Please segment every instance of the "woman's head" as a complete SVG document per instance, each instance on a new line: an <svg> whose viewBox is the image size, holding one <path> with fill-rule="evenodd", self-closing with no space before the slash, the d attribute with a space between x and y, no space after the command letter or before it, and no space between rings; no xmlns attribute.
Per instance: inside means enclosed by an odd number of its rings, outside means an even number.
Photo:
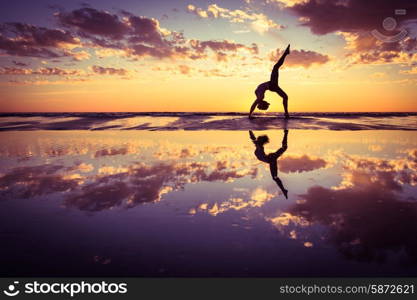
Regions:
<svg viewBox="0 0 417 300"><path fill-rule="evenodd" d="M264 100L262 100L258 103L257 108L261 110L266 110L268 109L270 104L266 101Z"/></svg>
<svg viewBox="0 0 417 300"><path fill-rule="evenodd" d="M262 136L258 136L256 140L256 143L262 145L263 145L269 142L269 139L267 135L260 135Z"/></svg>

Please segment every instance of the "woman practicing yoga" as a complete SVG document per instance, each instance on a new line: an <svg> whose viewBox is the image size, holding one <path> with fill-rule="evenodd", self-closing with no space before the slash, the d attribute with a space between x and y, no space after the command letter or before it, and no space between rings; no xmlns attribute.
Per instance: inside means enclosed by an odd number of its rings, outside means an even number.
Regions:
<svg viewBox="0 0 417 300"><path fill-rule="evenodd" d="M261 110L267 110L270 104L264 100L264 95L266 90L275 91L279 96L283 98L283 104L285 112L285 118L289 118L288 109L288 97L286 93L278 86L278 69L283 65L285 58L290 52L290 45L288 45L286 49L276 64L275 64L271 73L270 81L260 84L255 91L256 99L253 103L250 109L249 118L252 119L252 114L256 107Z"/></svg>

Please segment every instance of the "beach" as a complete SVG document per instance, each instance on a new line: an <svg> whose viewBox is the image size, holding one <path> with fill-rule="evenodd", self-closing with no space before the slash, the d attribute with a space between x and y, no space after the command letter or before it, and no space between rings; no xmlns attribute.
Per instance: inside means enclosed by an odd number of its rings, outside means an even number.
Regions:
<svg viewBox="0 0 417 300"><path fill-rule="evenodd" d="M400 276L417 276L417 114L295 114L293 119L286 121L279 116L263 115L250 122L244 114L127 114L86 114L68 113L64 114L3 114L0 118L0 198L1 237L4 242L0 250L1 276L120 276L161 277L243 277L372 276L377 277ZM258 159L254 152L256 148L249 130L256 137L267 135L270 142L264 145L265 155L282 149L277 160L277 175L288 194L287 199L267 163Z"/></svg>

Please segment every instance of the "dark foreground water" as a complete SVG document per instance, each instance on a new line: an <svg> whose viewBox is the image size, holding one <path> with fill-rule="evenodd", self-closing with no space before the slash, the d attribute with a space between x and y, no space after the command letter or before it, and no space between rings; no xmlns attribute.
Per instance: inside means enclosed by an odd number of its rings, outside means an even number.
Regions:
<svg viewBox="0 0 417 300"><path fill-rule="evenodd" d="M252 137L247 130L146 131L128 130L5 131L0 133L0 240L0 276L417 276L417 132L392 130L333 131L329 130L290 130L286 134L284 130L253 131ZM260 135L267 135L270 142L262 148Z"/></svg>

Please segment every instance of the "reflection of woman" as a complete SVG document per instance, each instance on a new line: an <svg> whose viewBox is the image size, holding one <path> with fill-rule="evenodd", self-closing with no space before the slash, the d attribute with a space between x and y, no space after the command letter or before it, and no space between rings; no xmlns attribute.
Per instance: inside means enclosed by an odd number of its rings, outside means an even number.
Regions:
<svg viewBox="0 0 417 300"><path fill-rule="evenodd" d="M278 174L277 160L287 149L287 141L288 131L286 128L284 131L284 135L281 148L276 151L272 153L266 154L264 149L264 145L268 143L269 139L267 135L263 135L256 138L252 131L249 131L250 137L253 142L256 146L255 155L259 160L269 164L271 175L273 179L281 190L286 198L288 199L288 191L283 185L281 180L279 179Z"/></svg>

